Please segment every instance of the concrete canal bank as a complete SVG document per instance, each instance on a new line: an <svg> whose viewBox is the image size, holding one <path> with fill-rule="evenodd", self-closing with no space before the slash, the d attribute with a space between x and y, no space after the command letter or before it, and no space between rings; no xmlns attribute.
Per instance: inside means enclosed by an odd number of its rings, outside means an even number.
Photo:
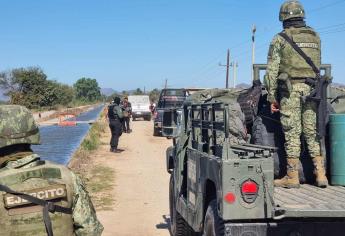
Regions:
<svg viewBox="0 0 345 236"><path fill-rule="evenodd" d="M55 125L45 126L40 126L41 140L41 145L33 146L33 150L37 153L44 159L56 162L62 164L67 165L70 160L71 156L73 155L80 145L90 129L91 126L88 124L79 124L75 126L64 127ZM104 105L99 105L86 112L81 113L77 118L77 121L81 121L96 120L103 109Z"/></svg>

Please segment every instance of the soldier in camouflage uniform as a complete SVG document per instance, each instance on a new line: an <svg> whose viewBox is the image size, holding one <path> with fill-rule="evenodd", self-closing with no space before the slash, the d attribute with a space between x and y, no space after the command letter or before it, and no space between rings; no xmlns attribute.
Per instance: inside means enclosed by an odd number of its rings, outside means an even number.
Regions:
<svg viewBox="0 0 345 236"><path fill-rule="evenodd" d="M0 109L0 193L1 198L0 203L0 235L25 236L41 236L46 235L65 236L76 235L81 236L92 235L94 236L101 235L103 228L96 216L94 208L83 183L81 179L64 166L41 160L40 157L32 152L30 144L40 144L40 137L38 128L31 113L25 107L13 105L2 105Z"/></svg>
<svg viewBox="0 0 345 236"><path fill-rule="evenodd" d="M265 82L268 93L268 99L271 104L271 111L274 112L280 111L281 117L281 121L286 140L285 147L287 155L287 175L281 179L275 181L275 186L294 188L299 187L298 168L300 164L301 143L300 139L302 132L306 140L309 152L314 164L316 179L316 185L320 187L326 187L328 183L325 173L324 163L325 158L321 154L320 143L317 137L316 126L316 114L317 104L313 101L301 99L310 94L313 88L311 85L307 84L307 79L316 79L316 74L307 63L282 36L278 34L274 38L270 46L268 57L268 66L265 78ZM283 23L284 28L283 32L291 38L315 64L319 69L321 62L321 44L319 36L312 28L306 26L304 19L305 15L304 9L299 1L294 0L283 3L280 10L280 19Z"/></svg>

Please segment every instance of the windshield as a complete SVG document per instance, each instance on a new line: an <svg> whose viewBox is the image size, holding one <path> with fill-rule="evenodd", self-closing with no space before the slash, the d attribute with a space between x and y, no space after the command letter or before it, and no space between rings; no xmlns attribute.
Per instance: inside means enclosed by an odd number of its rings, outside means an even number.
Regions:
<svg viewBox="0 0 345 236"><path fill-rule="evenodd" d="M183 103L183 101L170 101L164 100L162 101L158 104L159 109L160 108L175 108L182 107Z"/></svg>
<svg viewBox="0 0 345 236"><path fill-rule="evenodd" d="M165 96L174 96L185 97L186 95L186 94L185 90L181 89L169 89L162 92L164 93L161 93Z"/></svg>
<svg viewBox="0 0 345 236"><path fill-rule="evenodd" d="M150 103L149 96L129 96L128 99L130 103L135 104L148 104Z"/></svg>

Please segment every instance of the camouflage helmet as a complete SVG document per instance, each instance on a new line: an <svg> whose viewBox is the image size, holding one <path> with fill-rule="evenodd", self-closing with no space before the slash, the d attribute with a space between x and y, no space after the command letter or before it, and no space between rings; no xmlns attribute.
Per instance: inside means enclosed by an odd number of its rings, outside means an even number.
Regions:
<svg viewBox="0 0 345 236"><path fill-rule="evenodd" d="M38 127L35 122L34 118L31 112L26 108L22 106L16 105L0 105L0 148L16 144L40 144L40 136Z"/></svg>
<svg viewBox="0 0 345 236"><path fill-rule="evenodd" d="M304 8L301 3L297 0L290 0L283 3L280 9L279 18L280 21L284 21L293 18L305 18L305 13Z"/></svg>

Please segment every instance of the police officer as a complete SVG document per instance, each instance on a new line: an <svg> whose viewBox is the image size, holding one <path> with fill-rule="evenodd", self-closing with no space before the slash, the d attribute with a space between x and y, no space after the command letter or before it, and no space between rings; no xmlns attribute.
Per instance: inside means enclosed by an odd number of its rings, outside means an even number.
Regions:
<svg viewBox="0 0 345 236"><path fill-rule="evenodd" d="M35 123L33 116L25 107L14 105L2 105L0 109L0 192L2 199L0 202L0 235L33 235L37 236L50 235L60 236L85 235L101 235L103 227L97 219L95 211L91 201L80 178L64 166L41 160L40 157L31 150L30 144L40 144L40 137L38 128Z"/></svg>
<svg viewBox="0 0 345 236"><path fill-rule="evenodd" d="M122 110L119 105L120 105L120 101L121 101L119 97L115 97L113 101L108 107L108 115L109 125L111 132L111 136L110 147L111 145L110 151L113 152L117 153L121 152L118 148L119 137L122 135L122 126L123 114Z"/></svg>
<svg viewBox="0 0 345 236"><path fill-rule="evenodd" d="M268 93L268 99L271 104L271 111L276 112L280 111L282 125L286 140L285 147L287 155L287 174L281 179L275 180L274 184L281 187L296 188L300 186L298 171L300 163L301 144L300 137L303 132L308 147L309 153L312 158L315 167L314 172L316 176L316 185L320 187L326 187L328 183L325 173L324 163L326 158L321 155L320 143L317 137L316 126L316 114L317 104L313 101L301 99L304 96L308 96L311 92L313 88L307 81L316 80L316 74L311 67L306 61L281 34L277 34L274 38L270 46L268 57L268 66L265 78L265 82ZM313 62L320 69L321 59L321 44L319 36L312 28L306 26L304 9L300 2L296 0L290 0L282 4L279 18L283 23L283 33L287 35Z"/></svg>
<svg viewBox="0 0 345 236"><path fill-rule="evenodd" d="M123 130L125 133L129 133L133 130L130 129L130 119L132 111L131 103L128 101L128 97L126 95L121 103L121 109L122 107L124 117L123 118Z"/></svg>

